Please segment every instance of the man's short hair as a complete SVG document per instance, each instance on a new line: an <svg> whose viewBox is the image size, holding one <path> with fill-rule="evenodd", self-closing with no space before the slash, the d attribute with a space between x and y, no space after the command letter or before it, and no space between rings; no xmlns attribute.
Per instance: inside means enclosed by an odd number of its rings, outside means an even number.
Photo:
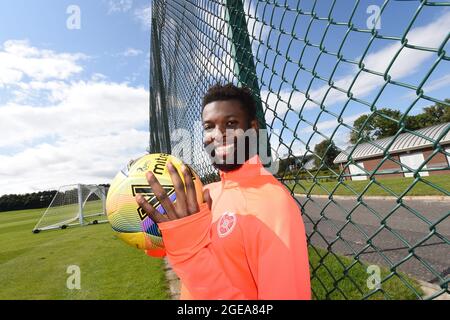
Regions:
<svg viewBox="0 0 450 320"><path fill-rule="evenodd" d="M202 110L208 104L217 101L224 101L235 100L240 102L242 107L246 111L249 121L256 120L256 104L251 91L249 88L245 87L240 88L231 83L223 85L221 84L217 84L209 88L203 99L202 106Z"/></svg>

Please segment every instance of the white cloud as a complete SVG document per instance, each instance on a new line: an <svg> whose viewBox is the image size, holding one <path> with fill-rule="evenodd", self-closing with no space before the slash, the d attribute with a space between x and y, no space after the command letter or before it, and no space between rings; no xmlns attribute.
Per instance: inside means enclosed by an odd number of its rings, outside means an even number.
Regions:
<svg viewBox="0 0 450 320"><path fill-rule="evenodd" d="M32 80L43 81L51 79L63 80L67 79L76 74L82 73L83 69L78 63L80 60L87 59L87 56L79 53L74 54L62 53L56 53L50 50L42 50L31 46L27 40L10 40L3 43L3 48L0 52L0 88L9 85L17 83L27 77Z"/></svg>
<svg viewBox="0 0 450 320"><path fill-rule="evenodd" d="M333 129L338 126L339 123L338 123L337 119L332 119L324 121L319 121L315 130L325 134L331 133L329 129ZM362 115L369 114L369 112L365 112L353 115L344 117L342 120L343 123L352 126L353 122ZM310 133L314 132L313 128L309 125L306 129L302 130L301 129L301 133Z"/></svg>
<svg viewBox="0 0 450 320"><path fill-rule="evenodd" d="M264 106L268 107L275 111L278 117L282 118L285 113L290 109L295 110L297 113L303 106L303 111L317 107L317 105L308 100L305 104L306 99L303 93L294 90L282 89L279 93L266 90L261 91L261 98ZM274 112L270 110L267 110L265 117L267 123L271 123L274 119Z"/></svg>
<svg viewBox="0 0 450 320"><path fill-rule="evenodd" d="M123 13L128 11L132 8L133 4L133 0L109 0L107 4L108 4L108 14L117 13Z"/></svg>
<svg viewBox="0 0 450 320"><path fill-rule="evenodd" d="M14 84L19 88L13 91L15 97L13 102L18 104L27 103L31 100L35 100L46 101L53 103L59 102L65 97L66 89L68 88L68 84L66 82L57 80L51 81L33 81L25 82L21 81Z"/></svg>
<svg viewBox="0 0 450 320"><path fill-rule="evenodd" d="M76 183L108 183L118 170L132 158L144 154L148 144L148 109L149 91L140 87L133 87L126 83L118 83L107 81L104 75L96 73L90 76L90 80L74 81L73 76L84 69L79 63L80 54L63 54L35 48L22 41L8 41L5 46L5 50L0 52L9 62L0 61L0 70L19 70L18 83L9 83L6 90L12 98L0 106L0 136L5 138L0 140L0 194L13 193L23 193L56 188L61 185ZM39 106L28 102L36 95L39 99ZM22 58L23 64L18 64L11 55ZM47 68L39 68L39 64L46 64Z"/></svg>
<svg viewBox="0 0 450 320"><path fill-rule="evenodd" d="M440 89L444 87L448 87L448 86L450 83L450 74L447 74L437 79L432 81L428 84L425 85L423 89L425 93L429 93L436 90Z"/></svg>
<svg viewBox="0 0 450 320"><path fill-rule="evenodd" d="M398 80L414 73L421 67L425 60L431 58L434 53L415 49L404 48L396 58L395 56L402 45L397 42L369 55L363 60L365 68L382 73L386 71L391 61L395 60L388 74L394 79ZM408 44L434 48L438 48L445 39L450 28L450 12L447 12L431 23L425 26L413 28L407 35ZM384 83L384 79L379 76L375 76L368 73L362 73L358 78L351 90L354 95L358 97L365 96ZM342 88L347 89L355 77L357 70L335 82L335 85ZM344 96L334 91L331 95L327 97L333 103L345 100ZM317 99L323 97L328 86L325 86L315 91L311 94Z"/></svg>
<svg viewBox="0 0 450 320"><path fill-rule="evenodd" d="M95 82L105 80L108 78L107 76L101 73L95 73L91 76L91 80Z"/></svg>
<svg viewBox="0 0 450 320"><path fill-rule="evenodd" d="M4 149L21 146L26 148L19 153L11 155L0 155L0 194L32 191L36 189L56 188L60 185L82 182L87 183L107 183L120 168L131 158L144 153L148 143L148 132L135 129L141 127L145 127L148 122L148 91L141 88L132 88L125 84L85 82L77 82L68 87L65 99L59 104L46 107L34 107L22 105L12 105L0 106L0 118L2 122L0 129L0 135L9 138L0 140L0 148ZM52 141L47 143L38 143L45 140Z"/></svg>
<svg viewBox="0 0 450 320"><path fill-rule="evenodd" d="M319 121L315 130L310 126L297 130L297 134L302 142L298 140L292 141L292 137L288 139L283 135L284 145L280 142L280 129L276 129L270 140L271 148L275 154L282 158L289 154L290 149L291 154L298 156L304 155L306 151L305 143L309 141L309 146L313 151L316 144L321 142L324 138L318 134L313 133L318 132L330 138L331 134L338 125L337 119L329 119L331 120ZM343 134L343 132L349 133L347 129L341 131L342 126L335 134L332 139L336 146L344 150L349 144L349 138L348 134ZM369 112L364 112L353 115L345 116L342 120L342 122L351 126L356 119ZM289 148L287 148L284 144L286 144ZM314 137L310 137L314 134Z"/></svg>
<svg viewBox="0 0 450 320"><path fill-rule="evenodd" d="M151 19L152 13L151 4L148 5L135 10L134 15L137 20L142 26L145 30L150 30L151 26Z"/></svg>
<svg viewBox="0 0 450 320"><path fill-rule="evenodd" d="M448 74L429 82L425 84L422 88L425 94L428 95L432 92L440 89L448 87L450 84L450 74ZM413 91L403 96L403 98L412 99L416 97L416 95L415 91Z"/></svg>
<svg viewBox="0 0 450 320"><path fill-rule="evenodd" d="M147 145L147 132L133 129L148 124L148 92L143 89L129 87L123 84L105 83L88 83L80 82L71 86L64 101L58 105L46 107L35 107L16 105L0 106L0 116L2 123L0 135L10 138L0 140L0 147L4 148L21 146L28 146L23 152L10 156L0 156L0 193L9 193L15 180L22 181L20 176L30 168L35 179L34 187L44 188L52 181L63 184L90 179L108 181L112 176L96 176L95 171L108 169L110 173L118 169L131 156L144 152ZM34 142L47 139L55 140L55 143L34 145ZM55 171L52 166L57 166L67 162L69 164ZM22 192L25 184L20 183ZM68 174L69 178L64 178L64 174Z"/></svg>
<svg viewBox="0 0 450 320"><path fill-rule="evenodd" d="M409 45L435 48L439 47L446 38L450 27L450 10L429 24L421 27L412 28L406 36ZM431 52L407 48L401 51L400 55L396 58L392 68L389 73L392 77L397 78L403 77L416 71L426 59L436 54ZM368 56L364 61L367 68L381 72L385 71L400 47L398 42L374 54Z"/></svg>
<svg viewBox="0 0 450 320"><path fill-rule="evenodd" d="M446 39L448 30L450 29L450 12L447 12L431 23L424 26L411 29L407 36L408 43L412 45L418 45L426 47L437 48ZM432 57L435 53L426 51L404 48L396 58L388 74L394 79L398 80L414 73L423 65L424 61ZM399 43L394 43L366 56L363 61L365 68L383 73L387 68L401 47ZM385 81L382 77L373 75L369 73L361 73L356 80L351 89L351 91L355 97L361 98L369 94L381 86ZM284 89L278 94L284 102L279 102L276 111L278 116L283 116L288 110L287 101L292 109L299 111L305 100L305 95L298 93L294 93L291 97L291 90ZM309 91L310 98L316 101L321 101L327 92L327 96L325 104L329 106L339 102L345 101L348 97L335 89L328 92L329 86L324 84L322 87ZM355 68L352 72L334 81L335 86L348 90L355 77L359 69ZM267 101L269 106L273 109L278 99L275 94L264 91L261 93L263 101ZM274 115L269 111L266 115L266 120L271 121ZM316 104L309 102L305 109L318 107Z"/></svg>
<svg viewBox="0 0 450 320"><path fill-rule="evenodd" d="M56 189L62 185L82 183L109 183L114 176L129 160L145 153L145 148L148 136L147 132L129 129L115 134L110 133L94 136L89 139L65 139L53 144L40 144L12 156L0 156L0 161L2 165L0 169L0 194L33 192L39 190Z"/></svg>
<svg viewBox="0 0 450 320"><path fill-rule="evenodd" d="M139 49L131 48L129 48L120 54L121 55L127 57L135 57L140 55L143 54L143 51Z"/></svg>
<svg viewBox="0 0 450 320"><path fill-rule="evenodd" d="M11 104L0 107L0 117L3 123L0 129L0 134L11 138L0 140L0 147L9 147L30 144L35 140L42 139L52 136L59 136L68 137L73 135L87 137L96 135L102 132L115 132L136 126L146 122L148 99L148 92L143 89L129 87L124 84L101 82L86 82L80 81L69 86L66 90L64 99L60 104L41 107Z"/></svg>

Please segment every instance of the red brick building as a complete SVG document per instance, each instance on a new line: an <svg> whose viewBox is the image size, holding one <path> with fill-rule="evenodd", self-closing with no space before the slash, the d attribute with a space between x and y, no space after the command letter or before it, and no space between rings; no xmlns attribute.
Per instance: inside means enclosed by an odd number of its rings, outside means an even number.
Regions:
<svg viewBox="0 0 450 320"><path fill-rule="evenodd" d="M380 178L403 177L412 177L413 173L407 167L413 170L418 169L424 161L427 161L426 165L420 170L420 176L426 176L440 174L450 174L450 122L416 130L414 133L403 133L396 137L389 137L349 147L338 155L334 161L342 170L349 161L350 163L345 169L345 173L350 176L345 179L358 180L367 180L367 174L376 171L375 177ZM433 155L435 148L434 142L443 149ZM382 161L386 156L386 161Z"/></svg>

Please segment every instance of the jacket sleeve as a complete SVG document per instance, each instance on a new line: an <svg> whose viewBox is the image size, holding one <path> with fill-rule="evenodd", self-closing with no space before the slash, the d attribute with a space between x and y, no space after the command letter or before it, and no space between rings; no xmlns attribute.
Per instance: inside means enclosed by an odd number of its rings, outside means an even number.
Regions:
<svg viewBox="0 0 450 320"><path fill-rule="evenodd" d="M191 296L195 299L203 300L210 299L248 299L240 290L234 287L223 271L218 261L215 253L212 249L210 235L212 216L207 204L204 203L200 205L200 211L197 213L184 218L158 224L163 237L164 243L169 260L174 270L179 277Z"/></svg>

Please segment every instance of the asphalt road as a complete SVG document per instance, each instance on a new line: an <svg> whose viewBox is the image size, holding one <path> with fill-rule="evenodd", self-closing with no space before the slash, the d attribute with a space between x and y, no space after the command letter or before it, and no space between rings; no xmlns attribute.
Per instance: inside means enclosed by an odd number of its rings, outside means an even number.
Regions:
<svg viewBox="0 0 450 320"><path fill-rule="evenodd" d="M393 200L365 200L360 205L353 199L338 199L331 202L327 199L312 196L309 201L303 196L295 196L303 207L305 228L312 244L324 248L333 243L331 247L334 253L351 256L362 251L360 259L369 263L390 267L396 264L409 255L408 248L420 243L410 258L399 265L398 269L419 279L432 283L439 284L439 277L443 279L448 278L450 271L450 246L446 244L444 238L448 242L450 238L450 216L435 225L433 234L431 225L441 219L449 213L450 205L449 201L404 200L404 207L397 207L397 203ZM365 248L369 237L373 246ZM434 269L434 273L429 271L425 264ZM336 236L340 230L340 239ZM383 220L385 227L381 228Z"/></svg>

